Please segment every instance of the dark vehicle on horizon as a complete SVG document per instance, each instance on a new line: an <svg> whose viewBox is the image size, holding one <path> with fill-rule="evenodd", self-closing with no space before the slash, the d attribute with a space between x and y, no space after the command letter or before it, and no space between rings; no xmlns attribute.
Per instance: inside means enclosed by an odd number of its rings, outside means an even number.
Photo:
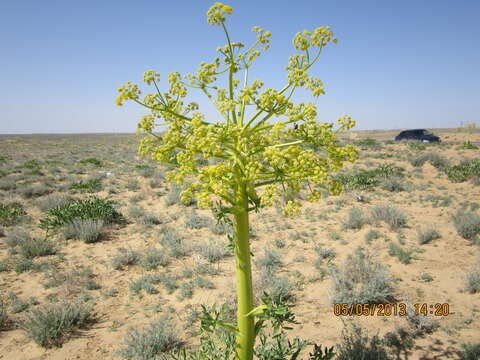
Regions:
<svg viewBox="0 0 480 360"><path fill-rule="evenodd" d="M408 140L417 140L425 142L440 142L440 138L429 131L424 129L415 129L411 130L406 130L401 132L395 137L395 141Z"/></svg>

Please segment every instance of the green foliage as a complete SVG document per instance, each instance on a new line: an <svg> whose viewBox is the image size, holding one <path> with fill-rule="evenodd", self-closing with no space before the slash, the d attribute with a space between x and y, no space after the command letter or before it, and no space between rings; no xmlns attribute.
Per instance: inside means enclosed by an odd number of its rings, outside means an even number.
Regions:
<svg viewBox="0 0 480 360"><path fill-rule="evenodd" d="M391 164L383 164L375 169L369 170L362 170L356 171L351 174L339 174L334 177L341 182L344 186L346 190L365 190L370 189L376 186L383 180L388 177L395 176L399 177L403 177L404 168L398 167Z"/></svg>
<svg viewBox="0 0 480 360"><path fill-rule="evenodd" d="M40 220L40 228L41 228L47 231L55 231L64 226L73 222L74 219L90 219L103 220L105 223L118 222L122 220L122 216L114 207L115 202L110 200L101 199L96 197L92 197L84 200L75 200L71 202L57 206L48 210L46 216Z"/></svg>
<svg viewBox="0 0 480 360"><path fill-rule="evenodd" d="M78 163L83 164L90 164L95 166L96 167L100 167L102 166L102 162L99 160L93 157L89 158L86 158L78 161Z"/></svg>
<svg viewBox="0 0 480 360"><path fill-rule="evenodd" d="M102 185L100 179L96 178L92 178L94 179L87 180L85 181L81 180L70 185L69 188L71 190L87 193L92 193L100 191L102 189Z"/></svg>
<svg viewBox="0 0 480 360"><path fill-rule="evenodd" d="M408 251L403 248L403 247L396 243L390 242L389 245L389 255L397 257L399 261L403 264L409 264L411 261L412 256L412 251Z"/></svg>
<svg viewBox="0 0 480 360"><path fill-rule="evenodd" d="M479 146L475 144L473 144L468 140L466 141L465 141L458 147L461 149L472 149L474 150L479 149Z"/></svg>
<svg viewBox="0 0 480 360"><path fill-rule="evenodd" d="M463 343L462 346L463 352L461 360L476 360L480 359L480 343Z"/></svg>
<svg viewBox="0 0 480 360"><path fill-rule="evenodd" d="M416 167L422 166L425 162L429 162L431 165L438 169L444 169L448 164L448 160L443 157L437 153L431 152L426 152L428 153L423 153L416 157L411 160L411 164Z"/></svg>
<svg viewBox="0 0 480 360"><path fill-rule="evenodd" d="M17 202L13 202L8 204L0 204L0 225L7 226L13 225L13 224L17 223L22 216L26 215L23 205Z"/></svg>
<svg viewBox="0 0 480 360"><path fill-rule="evenodd" d="M463 161L458 165L450 166L445 168L444 171L448 177L449 180L456 183L468 181L468 180L480 177L480 159L472 159Z"/></svg>
<svg viewBox="0 0 480 360"><path fill-rule="evenodd" d="M465 212L459 209L453 216L453 221L458 234L465 239L474 240L477 235L480 234L480 217L478 214L471 212Z"/></svg>
<svg viewBox="0 0 480 360"><path fill-rule="evenodd" d="M33 309L27 316L23 325L29 336L32 339L39 345L45 348L49 348L55 346L60 347L65 341L75 330L84 328L89 324L94 322L94 316L91 307L87 305L78 303L63 303L45 306L41 309Z"/></svg>

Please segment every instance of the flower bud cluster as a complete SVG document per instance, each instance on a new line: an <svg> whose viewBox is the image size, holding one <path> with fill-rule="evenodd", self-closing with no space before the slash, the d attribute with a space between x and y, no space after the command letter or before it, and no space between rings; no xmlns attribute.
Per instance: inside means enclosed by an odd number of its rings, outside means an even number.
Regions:
<svg viewBox="0 0 480 360"><path fill-rule="evenodd" d="M222 24L226 19L224 15L227 14L232 14L233 10L233 8L220 2L216 2L213 6L211 6L207 12L208 22L213 25L222 25Z"/></svg>

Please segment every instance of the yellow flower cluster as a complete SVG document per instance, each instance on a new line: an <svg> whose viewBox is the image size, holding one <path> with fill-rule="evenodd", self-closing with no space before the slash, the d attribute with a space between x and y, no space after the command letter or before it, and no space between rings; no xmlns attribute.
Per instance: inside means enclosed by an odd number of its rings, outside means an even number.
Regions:
<svg viewBox="0 0 480 360"><path fill-rule="evenodd" d="M195 197L200 208L213 208L215 196L237 208L239 199L246 196L253 203L262 207L278 203L283 204L283 214L293 216L300 211L301 205L296 196L308 182L310 191L307 195L307 201L316 201L321 198L321 192L310 187L311 183L328 188L334 195L342 191L342 183L329 178L331 173L340 169L346 161L354 161L359 158L356 148L351 145L340 146L335 138L338 130L352 128L356 122L346 115L336 119L341 128L334 131L332 123L320 123L317 119L317 110L314 102L293 104L286 89L291 86L304 86L316 97L325 93L322 81L318 77L308 76L307 69L316 61L307 50L313 46L323 47L329 42L337 42L328 26L317 28L312 32L306 30L296 35L294 43L296 49L304 50L305 54L290 56L287 67L289 84L281 91L270 88L260 91L264 83L257 79L236 90L241 80L231 75L240 70L240 62L247 68L260 51L255 48L259 43L265 51L269 45L271 33L257 26L251 29L257 33L257 42L246 52L237 55L231 48L238 49L244 47L242 43L230 42L219 49L228 68L219 72L221 61L217 57L212 63L202 62L197 72L183 77L177 72L171 72L168 76L169 90L161 95L157 85L161 75L154 70L149 70L143 73L143 81L150 86L153 81L157 92L146 94L141 102L139 86L128 81L118 88L117 104L122 105L125 100L131 99L151 109L151 113L141 117L137 127L137 134L144 132L145 136L141 139L138 150L141 155L151 155L152 159L174 167L166 175L167 181L185 185L180 197L185 202ZM207 123L196 102L184 105L182 98L187 96L187 86L201 88L226 118L227 122ZM209 24L224 25L225 15L232 13L232 7L216 2L207 12ZM254 106L258 112L254 115L258 122L244 121L242 113L235 122L230 118L237 109L237 105ZM161 137L154 134L155 118L161 118L170 125ZM230 70L228 88L212 86L218 75ZM266 122L273 115L286 115L286 119L270 124ZM199 161L216 157L214 166ZM311 150L303 145L312 145L321 151ZM295 129L288 124L299 123ZM233 97L230 91L233 87ZM182 80L189 79L189 83Z"/></svg>
<svg viewBox="0 0 480 360"><path fill-rule="evenodd" d="M211 6L207 12L208 22L213 25L221 25L226 19L224 15L227 14L231 14L233 10L233 8L220 2L216 2L213 6Z"/></svg>
<svg viewBox="0 0 480 360"><path fill-rule="evenodd" d="M124 84L120 85L117 91L120 93L117 97L116 100L116 105L121 106L123 105L123 102L129 99L135 100L138 99L141 92L138 87L138 85L134 84L127 80L126 84Z"/></svg>

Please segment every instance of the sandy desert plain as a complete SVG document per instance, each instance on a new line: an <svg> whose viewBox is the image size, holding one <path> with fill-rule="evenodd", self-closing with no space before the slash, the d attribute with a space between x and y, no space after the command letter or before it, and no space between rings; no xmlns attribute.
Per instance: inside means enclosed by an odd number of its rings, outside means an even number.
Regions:
<svg viewBox="0 0 480 360"><path fill-rule="evenodd" d="M166 340L196 343L191 334L198 324L199 304L229 303L232 315L234 306L234 258L227 248L229 227L216 224L210 211L197 208L195 202L184 206L179 199L179 189L164 181L165 167L136 155L138 138L129 134L78 134L74 135L0 135L0 360L67 359L147 359L140 344L155 340L148 327L152 321L175 326L175 330L157 325ZM405 343L385 342L388 359L478 359L480 351L480 149L475 146L463 146L464 141L480 142L480 130L430 129L443 140L440 144L411 142L393 143L393 138L399 131L353 131L340 135L341 141L357 143L361 155L357 162L347 164L342 172L347 189L339 196L326 195L317 203L304 202L302 214L296 219L286 218L274 207L250 213L253 254L254 287L257 297L265 289L278 294L295 305L293 310L299 323L289 333L341 351L343 342L343 359L375 359L370 357L348 357L348 347L366 345L376 335L381 339L394 338L401 327L407 335ZM448 304L449 315L410 316L335 316L333 302L350 302L359 299L368 302L418 304ZM93 197L115 201L114 210L123 215L123 221L79 221L62 223L61 215L50 210ZM65 327L59 337L48 337L46 332L63 315L76 313L71 332ZM40 223L58 228L57 235L46 237ZM352 322L363 329L361 334L346 331ZM111 203L103 201L104 211Z"/></svg>

